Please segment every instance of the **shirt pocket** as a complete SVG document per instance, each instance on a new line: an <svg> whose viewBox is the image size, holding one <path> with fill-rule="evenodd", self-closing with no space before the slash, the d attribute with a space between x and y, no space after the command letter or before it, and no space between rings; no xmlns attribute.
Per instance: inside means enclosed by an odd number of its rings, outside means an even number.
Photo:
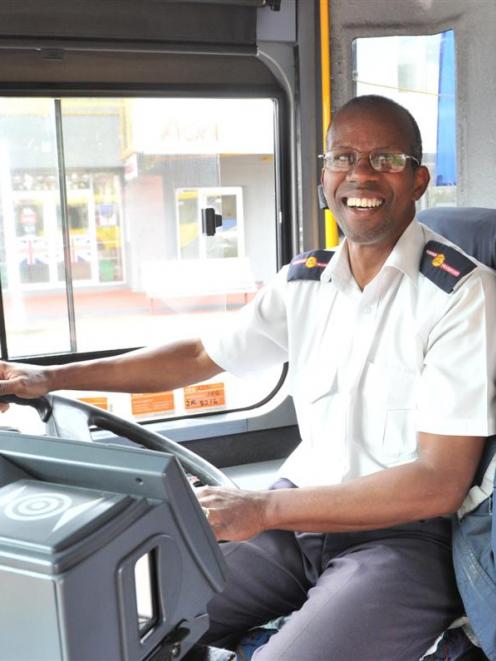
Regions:
<svg viewBox="0 0 496 661"><path fill-rule="evenodd" d="M366 367L363 396L363 421L362 432L365 443L380 462L386 465L403 462L415 457L417 447L416 416L417 399L416 395L417 373L400 366L387 366L369 362Z"/></svg>
<svg viewBox="0 0 496 661"><path fill-rule="evenodd" d="M399 367L389 367L385 368L387 384L386 413L384 429L383 444L384 453L394 461L405 461L415 458L417 449L416 413L417 407L417 389L418 377L416 372Z"/></svg>

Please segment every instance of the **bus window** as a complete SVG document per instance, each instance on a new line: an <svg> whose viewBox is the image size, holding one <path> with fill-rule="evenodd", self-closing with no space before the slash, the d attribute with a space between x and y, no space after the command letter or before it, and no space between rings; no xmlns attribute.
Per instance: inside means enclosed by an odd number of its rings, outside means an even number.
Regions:
<svg viewBox="0 0 496 661"><path fill-rule="evenodd" d="M3 359L44 356L51 354L88 353L162 343L197 335L247 303L276 271L275 101L270 98L4 98L0 100L0 251L6 336ZM280 370L271 370L244 387L228 377L198 391L170 394L151 403L131 401L118 412L169 416L250 406L266 398L279 382ZM202 220L207 209L216 217L214 233L206 232Z"/></svg>
<svg viewBox="0 0 496 661"><path fill-rule="evenodd" d="M354 79L357 95L368 94L377 94L391 98L409 109L418 122L423 138L424 163L428 166L431 173L431 183L422 200L423 207L456 204L456 149L455 36L454 31L450 30L439 34L415 36L398 36L359 38L354 41Z"/></svg>

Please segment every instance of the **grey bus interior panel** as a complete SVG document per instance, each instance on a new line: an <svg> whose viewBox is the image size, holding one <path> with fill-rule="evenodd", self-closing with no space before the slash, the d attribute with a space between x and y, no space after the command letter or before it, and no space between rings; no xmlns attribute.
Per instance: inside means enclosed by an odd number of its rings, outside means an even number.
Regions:
<svg viewBox="0 0 496 661"><path fill-rule="evenodd" d="M73 43L88 40L96 46L99 42L103 44L132 42L136 45L140 43L203 43L239 45L256 44L256 6L249 6L232 3L228 4L185 2L162 2L155 0L142 0L138 3L132 0L54 0L44 3L33 0L28 0L22 3L0 1L0 41L11 39L21 44L25 43L31 38L37 40L39 45L54 43L58 40L68 39Z"/></svg>
<svg viewBox="0 0 496 661"><path fill-rule="evenodd" d="M331 34L332 54L333 106L336 110L353 95L353 70L352 43L355 38L407 35L435 34L450 29L455 30L456 72L457 153L457 206L494 207L494 193L493 168L479 165L494 163L494 145L496 141L496 123L487 109L492 108L496 94L496 78L493 73L496 54L496 42L494 38L494 27L496 23L496 3L490 0L396 0L392 3L387 0L349 0L345 2L331 2Z"/></svg>
<svg viewBox="0 0 496 661"><path fill-rule="evenodd" d="M152 0L137 3L132 0L85 0L53 0L47 4L31 0L21 4L0 0L0 47L3 65L0 72L0 82L94 82L151 84L155 83L184 84L262 85L274 83L275 78L257 58L257 30L265 24L264 17L270 17L287 30L287 22L291 23L291 12L270 10L265 1L230 1L225 3ZM214 58L215 54L252 56L247 58ZM173 54L185 55L183 60Z"/></svg>
<svg viewBox="0 0 496 661"><path fill-rule="evenodd" d="M217 85L253 88L274 85L276 80L267 67L253 55L230 57L212 54L142 53L78 52L71 51L1 50L2 66L0 73L0 83L15 85L29 93L40 93L40 88L32 84L49 83L64 85L88 84L93 86L104 83L113 87L135 85L143 87L152 85L197 86L198 90Z"/></svg>

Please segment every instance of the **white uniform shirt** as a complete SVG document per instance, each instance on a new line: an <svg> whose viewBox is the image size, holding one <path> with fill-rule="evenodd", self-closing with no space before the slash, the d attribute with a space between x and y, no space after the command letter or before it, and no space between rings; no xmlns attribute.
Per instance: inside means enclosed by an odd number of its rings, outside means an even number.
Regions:
<svg viewBox="0 0 496 661"><path fill-rule="evenodd" d="M318 281L301 280L287 281L287 265L232 321L220 335L203 338L208 355L225 370L239 375L289 360L288 384L294 399L302 442L285 462L279 474L300 486L335 484L414 460L417 456L417 432L485 436L496 432L494 379L496 362L495 338L496 320L496 273L481 265L459 280L453 292L448 293L418 271L425 244L430 240L453 245L421 224L413 221L402 235L377 276L361 291L351 275L345 241L337 250Z"/></svg>

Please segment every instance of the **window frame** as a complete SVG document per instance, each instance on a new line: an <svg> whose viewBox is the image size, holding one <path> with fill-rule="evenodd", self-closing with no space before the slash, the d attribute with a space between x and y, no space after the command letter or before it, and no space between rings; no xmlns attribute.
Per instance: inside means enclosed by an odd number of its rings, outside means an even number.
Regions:
<svg viewBox="0 0 496 661"><path fill-rule="evenodd" d="M205 89L196 85L135 85L118 86L106 85L102 88L84 84L68 87L53 85L34 88L0 85L0 97L50 98L61 101L66 98L115 98L119 97L134 98L186 98L249 99L266 98L274 101L274 164L276 243L275 261L277 270L291 258L292 210L289 181L290 177L290 131L289 102L284 92L275 85L254 85L247 89L246 85L234 86L213 85ZM139 349L144 345L92 351L73 351L45 354L16 356L13 360L22 364L55 365L115 356ZM155 417L151 422L155 423L191 420L258 409L270 401L283 385L288 367L284 366L275 387L263 399L248 406L222 411L205 411L162 419ZM0 277L0 351L2 360L9 360L2 285ZM60 194L66 209L61 218L67 237L69 230L67 207L67 190ZM65 172L59 172L59 179L65 183ZM68 289L68 296L72 296L72 281ZM74 316L74 309L69 314L69 319ZM151 421L143 420L146 425Z"/></svg>

